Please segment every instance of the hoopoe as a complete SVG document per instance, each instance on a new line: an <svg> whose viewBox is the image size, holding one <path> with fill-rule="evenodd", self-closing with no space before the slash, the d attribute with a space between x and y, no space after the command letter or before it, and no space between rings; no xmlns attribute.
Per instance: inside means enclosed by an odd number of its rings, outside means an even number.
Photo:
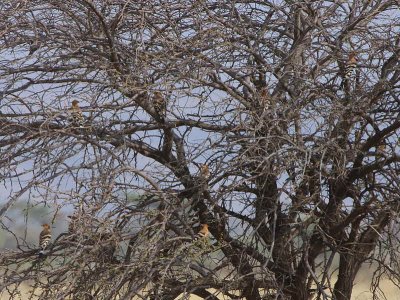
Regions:
<svg viewBox="0 0 400 300"><path fill-rule="evenodd" d="M260 93L261 98L263 101L267 101L269 97L269 96L268 92L266 88L262 88L261 92Z"/></svg>
<svg viewBox="0 0 400 300"><path fill-rule="evenodd" d="M49 224L44 224L42 225L43 229L39 236L39 245L40 249L39 253L39 257L43 256L45 250L49 244L51 239L51 229Z"/></svg>
<svg viewBox="0 0 400 300"><path fill-rule="evenodd" d="M204 240L208 237L210 233L208 228L208 224L201 224L201 228L194 239L194 241L200 240L200 239Z"/></svg>
<svg viewBox="0 0 400 300"><path fill-rule="evenodd" d="M271 100L271 98L266 87L265 87L261 89L259 100L260 100L260 104L263 110L265 110L269 108Z"/></svg>
<svg viewBox="0 0 400 300"><path fill-rule="evenodd" d="M341 85L341 87L344 87L345 83L346 82L352 77L356 67L357 67L357 63L358 61L355 50L354 51L350 53L347 61L344 68L344 76Z"/></svg>
<svg viewBox="0 0 400 300"><path fill-rule="evenodd" d="M40 48L41 44L39 41L35 40L30 40L29 43L29 55L31 55L35 52Z"/></svg>
<svg viewBox="0 0 400 300"><path fill-rule="evenodd" d="M243 86L242 92L245 99L251 99L252 95L252 91L251 88L255 88L254 87L253 83L252 83L249 75L245 75L243 78L244 83Z"/></svg>
<svg viewBox="0 0 400 300"><path fill-rule="evenodd" d="M160 92L156 91L154 94L153 102L154 108L158 116L161 120L164 120L166 113L166 103L165 99Z"/></svg>
<svg viewBox="0 0 400 300"><path fill-rule="evenodd" d="M77 227L77 222L78 216L75 214L74 214L70 216L66 216L70 219L68 225L68 232L69 234L73 234L76 233Z"/></svg>
<svg viewBox="0 0 400 300"><path fill-rule="evenodd" d="M207 164L200 164L200 178L203 180L208 180L210 177L210 172L209 168Z"/></svg>
<svg viewBox="0 0 400 300"><path fill-rule="evenodd" d="M383 140L382 144L378 145L377 148L377 153L382 154L380 155L385 155L386 149L386 142L384 141Z"/></svg>
<svg viewBox="0 0 400 300"><path fill-rule="evenodd" d="M76 100L73 100L71 104L70 112L71 114L71 122L74 126L78 126L81 128L83 128L84 122L84 117L83 117L81 109L78 104L80 103Z"/></svg>

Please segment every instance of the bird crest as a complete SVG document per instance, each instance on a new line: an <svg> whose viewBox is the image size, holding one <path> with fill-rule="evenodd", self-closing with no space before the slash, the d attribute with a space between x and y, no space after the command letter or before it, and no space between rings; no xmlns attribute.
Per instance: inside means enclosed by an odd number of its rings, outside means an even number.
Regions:
<svg viewBox="0 0 400 300"><path fill-rule="evenodd" d="M209 179L210 175L210 171L208 165L206 164L200 164L200 174L202 178Z"/></svg>

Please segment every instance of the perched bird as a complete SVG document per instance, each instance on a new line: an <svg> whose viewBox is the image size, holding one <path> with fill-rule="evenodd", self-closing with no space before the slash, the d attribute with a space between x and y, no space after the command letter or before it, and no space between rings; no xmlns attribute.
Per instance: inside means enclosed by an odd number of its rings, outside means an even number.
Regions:
<svg viewBox="0 0 400 300"><path fill-rule="evenodd" d="M35 53L33 52L35 52L40 48L41 44L39 41L35 40L30 40L29 43L29 53L27 54L31 55Z"/></svg>
<svg viewBox="0 0 400 300"><path fill-rule="evenodd" d="M82 114L82 112L78 104L79 103L77 100L73 100L71 104L70 112L71 114L71 122L74 126L78 126L81 128L83 128L84 122L84 118Z"/></svg>
<svg viewBox="0 0 400 300"><path fill-rule="evenodd" d="M201 224L201 228L194 239L194 241L200 240L204 240L208 237L210 233L208 228L208 224Z"/></svg>
<svg viewBox="0 0 400 300"><path fill-rule="evenodd" d="M261 89L259 100L260 100L260 104L264 110L269 108L271 102L271 98L266 87Z"/></svg>
<svg viewBox="0 0 400 300"><path fill-rule="evenodd" d="M344 75L343 79L341 83L341 87L343 88L345 84L353 75L354 71L357 66L358 59L357 58L356 53L357 52L353 51L349 54L349 56L344 68Z"/></svg>
<svg viewBox="0 0 400 300"><path fill-rule="evenodd" d="M156 91L154 94L153 102L154 108L158 116L161 120L163 120L165 119L166 111L166 103L165 99L160 92Z"/></svg>
<svg viewBox="0 0 400 300"><path fill-rule="evenodd" d="M46 38L44 33L40 32L36 32L35 35L35 37L28 40L29 46L29 55L30 55L34 54L37 50L41 48L42 44L45 43Z"/></svg>
<svg viewBox="0 0 400 300"><path fill-rule="evenodd" d="M385 156L386 152L386 144L383 140L382 145L381 143L378 147L377 145L377 153L379 153L381 155Z"/></svg>
<svg viewBox="0 0 400 300"><path fill-rule="evenodd" d="M243 97L246 99L251 99L253 90L252 92L253 87L254 87L252 83L249 75L245 75L243 78L243 82L246 84L243 84L243 90L242 88Z"/></svg>
<svg viewBox="0 0 400 300"><path fill-rule="evenodd" d="M208 180L210 177L210 172L209 168L207 164L200 164L200 178L204 180Z"/></svg>
<svg viewBox="0 0 400 300"><path fill-rule="evenodd" d="M267 88L262 88L261 92L260 93L261 99L265 101L268 100L269 97Z"/></svg>
<svg viewBox="0 0 400 300"><path fill-rule="evenodd" d="M68 224L68 232L69 234L73 234L76 233L77 227L77 220L78 218L76 214L74 214L70 216L67 216L70 220Z"/></svg>
<svg viewBox="0 0 400 300"><path fill-rule="evenodd" d="M40 234L39 239L39 245L40 249L39 253L39 257L42 257L44 254L45 249L46 249L50 242L51 238L51 232L50 225L48 224L44 224L42 225L43 229Z"/></svg>

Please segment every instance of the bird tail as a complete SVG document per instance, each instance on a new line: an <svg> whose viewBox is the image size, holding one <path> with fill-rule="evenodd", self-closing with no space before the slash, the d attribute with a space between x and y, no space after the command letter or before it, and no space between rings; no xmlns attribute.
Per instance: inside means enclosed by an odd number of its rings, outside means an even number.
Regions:
<svg viewBox="0 0 400 300"><path fill-rule="evenodd" d="M206 235L204 233L200 232L198 233L197 233L195 237L193 239L194 242L200 240L202 240L206 238Z"/></svg>
<svg viewBox="0 0 400 300"><path fill-rule="evenodd" d="M341 89L343 89L345 85L346 81L346 79L342 79L340 86Z"/></svg>

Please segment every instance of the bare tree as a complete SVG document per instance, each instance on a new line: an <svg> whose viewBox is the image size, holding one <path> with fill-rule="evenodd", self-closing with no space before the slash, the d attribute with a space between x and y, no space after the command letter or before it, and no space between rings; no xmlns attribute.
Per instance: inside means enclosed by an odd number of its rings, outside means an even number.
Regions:
<svg viewBox="0 0 400 300"><path fill-rule="evenodd" d="M3 228L14 231L6 222L7 212L19 198L28 198L35 205L50 205L53 212L48 221L53 222L72 209L68 232L53 237L44 257L38 258L38 246L16 236L18 249L2 251L0 261L2 278L0 288L18 300L21 286L27 285L32 299L174 299L181 294L195 294L204 299L218 299L218 294L237 299L350 299L355 277L363 264L372 263L377 270L371 284L374 293L379 293L379 279L386 275L396 284L400 284L398 218L399 209L400 45L400 18L397 0L345 1L131 1L127 0L25 1L10 0L0 4L0 92L0 154L3 205L0 211ZM212 236L194 240L201 224L207 224ZM73 100L78 100L83 119L76 124L77 108L70 109Z"/></svg>

